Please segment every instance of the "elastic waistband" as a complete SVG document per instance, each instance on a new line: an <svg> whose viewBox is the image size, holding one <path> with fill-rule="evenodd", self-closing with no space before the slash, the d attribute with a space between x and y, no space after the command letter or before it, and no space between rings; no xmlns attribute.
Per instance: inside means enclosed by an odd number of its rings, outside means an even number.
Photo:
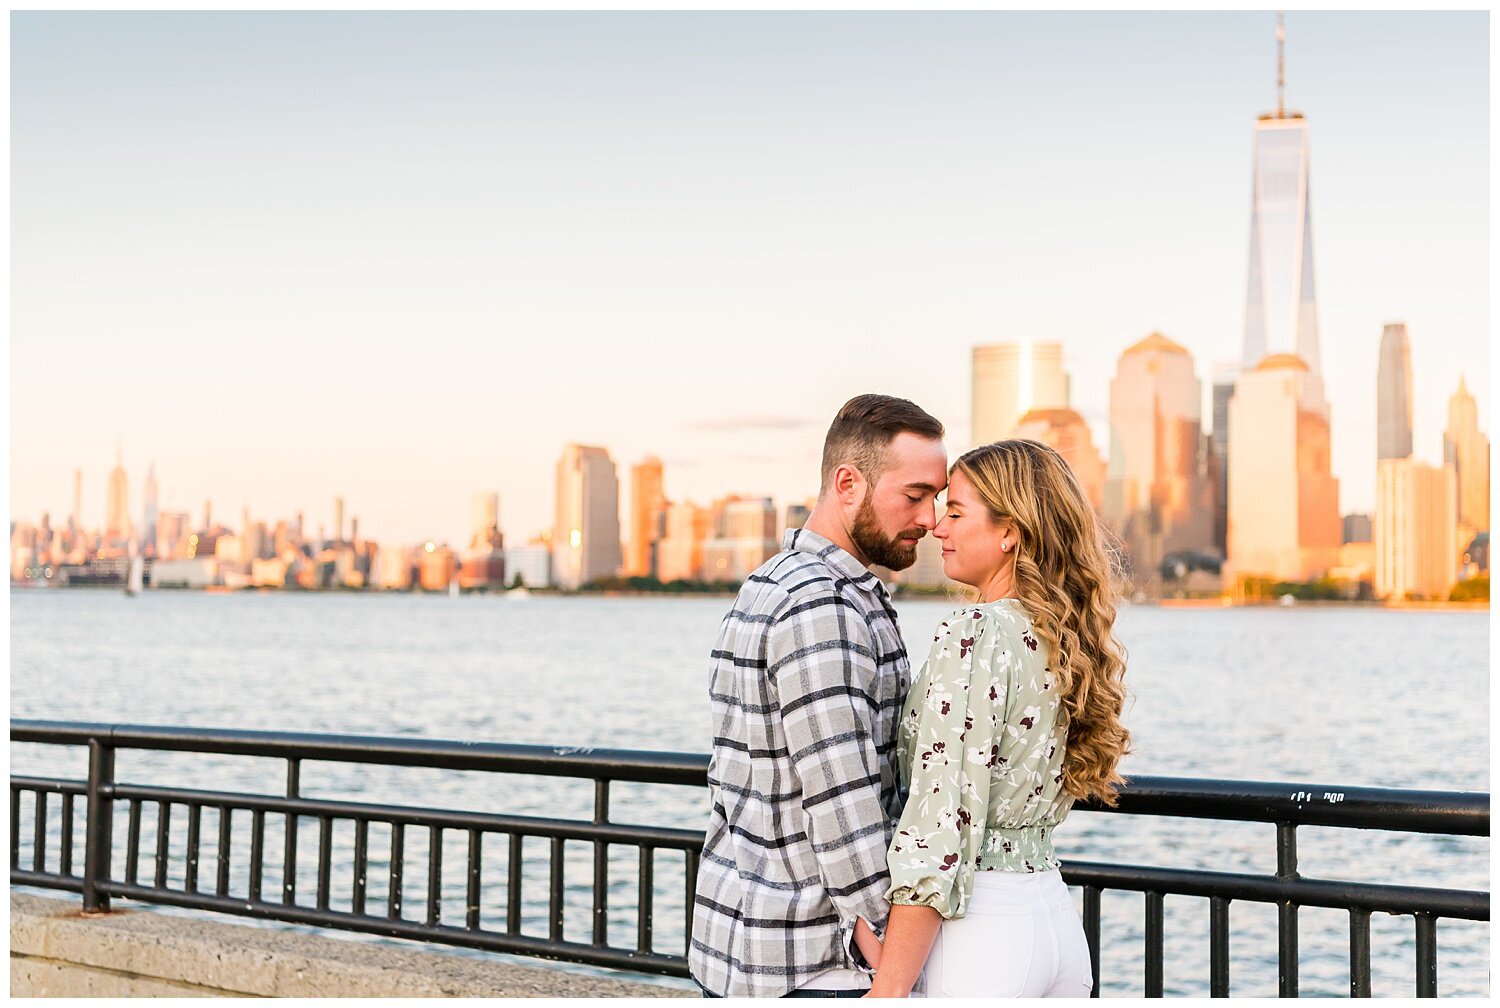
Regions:
<svg viewBox="0 0 1500 1008"><path fill-rule="evenodd" d="M1018 889L1016 888L1037 888L1047 886L1054 886L1061 883L1061 873L1058 869L1030 872L994 869L976 871L973 876L975 887Z"/></svg>

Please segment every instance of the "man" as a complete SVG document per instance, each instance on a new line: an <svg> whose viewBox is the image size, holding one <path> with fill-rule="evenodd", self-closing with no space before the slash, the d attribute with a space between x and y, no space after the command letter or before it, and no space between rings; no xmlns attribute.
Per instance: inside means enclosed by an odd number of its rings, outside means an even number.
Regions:
<svg viewBox="0 0 1500 1008"><path fill-rule="evenodd" d="M844 404L824 439L819 499L803 529L787 531L781 551L749 576L723 622L712 654L711 701L715 735L709 771L711 817L697 881L689 959L691 971L706 996L861 996L868 989L887 915L887 846L901 808L895 743L897 719L911 680L909 665L888 593L869 565L905 569L915 561L918 540L935 526L935 498L945 485L947 463L941 423L907 400L870 393Z"/></svg>

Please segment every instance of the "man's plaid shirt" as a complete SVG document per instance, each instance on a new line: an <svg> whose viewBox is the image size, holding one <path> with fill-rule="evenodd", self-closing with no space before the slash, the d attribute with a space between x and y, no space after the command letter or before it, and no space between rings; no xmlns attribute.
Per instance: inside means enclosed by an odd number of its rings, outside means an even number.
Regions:
<svg viewBox="0 0 1500 1008"><path fill-rule="evenodd" d="M830 968L861 968L853 956L855 918L864 917L880 934L888 918L886 850L899 812L896 725L910 680L909 664L888 594L879 580L847 552L812 531L788 530L781 551L750 576L722 623L713 652L710 697L715 735L709 771L712 810L697 882L689 962L693 976L708 992L722 996L780 997Z"/></svg>

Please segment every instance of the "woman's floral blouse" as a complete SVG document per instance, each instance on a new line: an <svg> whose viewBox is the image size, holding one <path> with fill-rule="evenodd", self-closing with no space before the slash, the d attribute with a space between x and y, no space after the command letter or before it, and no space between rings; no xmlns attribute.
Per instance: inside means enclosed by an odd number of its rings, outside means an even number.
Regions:
<svg viewBox="0 0 1500 1008"><path fill-rule="evenodd" d="M977 869L1035 872L1059 867L1051 841L1052 828L1065 817L1074 800L1062 789L1065 729L1056 729L1060 707L1048 663L1048 650L1033 632L1029 618L1019 600L1005 599L959 609L938 627L927 661L914 680L899 727L900 770L909 794L887 857L892 881L886 897L893 904L931 905L946 919L963 918Z"/></svg>

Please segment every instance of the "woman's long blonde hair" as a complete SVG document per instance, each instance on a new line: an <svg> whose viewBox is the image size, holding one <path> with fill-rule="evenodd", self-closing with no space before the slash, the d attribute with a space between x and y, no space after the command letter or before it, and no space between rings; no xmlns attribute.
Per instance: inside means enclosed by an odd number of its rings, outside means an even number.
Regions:
<svg viewBox="0 0 1500 1008"><path fill-rule="evenodd" d="M993 520L1009 522L1016 531L1014 592L1031 616L1034 630L1047 643L1067 731L1063 787L1078 800L1094 796L1112 806L1123 779L1116 767L1129 748L1130 734L1121 721L1124 699L1125 650L1113 635L1119 577L1118 554L1065 460L1053 449L1035 441L1013 439L977 447L961 456L952 467L970 480Z"/></svg>

